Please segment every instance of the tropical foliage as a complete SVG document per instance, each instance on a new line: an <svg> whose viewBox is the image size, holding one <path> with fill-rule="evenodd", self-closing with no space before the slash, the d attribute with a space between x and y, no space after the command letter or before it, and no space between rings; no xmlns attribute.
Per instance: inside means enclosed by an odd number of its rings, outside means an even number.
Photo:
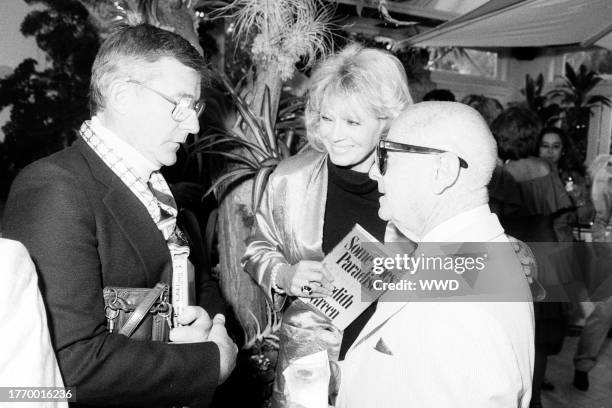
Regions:
<svg viewBox="0 0 612 408"><path fill-rule="evenodd" d="M270 93L266 87L261 113L256 115L246 101L239 93L239 89L233 87L228 78L221 74L221 81L231 96L239 113L238 119L232 129L221 130L217 132L209 133L199 139L194 145L194 152L204 154L210 154L223 157L226 162L235 164L219 176L205 194L207 195L214 191L218 199L222 200L228 186L240 179L250 177L254 178L251 203L252 211L255 212L259 204L269 176L279 162L297 151L292 148L296 139L295 134L303 135L304 129L302 112L304 105L303 99L295 97L285 98L285 106L281 105L276 122L271 116ZM256 137L254 142L249 141L244 132L250 132Z"/></svg>
<svg viewBox="0 0 612 408"><path fill-rule="evenodd" d="M24 0L29 4L46 6L28 13L21 26L21 31L25 37L34 37L38 45L46 54L46 63L42 70L34 59L27 59L20 63L10 75L0 80L0 109L11 107L10 120L2 127L6 138L0 145L0 199L6 196L11 182L19 170L31 162L61 149L73 141L80 123L89 116L88 103L88 90L91 65L98 47L98 36L88 21L88 12L75 0Z"/></svg>
<svg viewBox="0 0 612 408"><path fill-rule="evenodd" d="M521 91L525 98L526 105L534 111L538 113L544 125L556 125L563 128L576 146L582 160L585 160L588 124L591 114L591 108L600 103L611 107L612 101L608 98L601 95L593 94L593 90L603 79L597 72L591 71L584 65L580 65L577 71L570 64L566 62L564 76L560 77L559 85L547 93L543 94L544 82L543 75L539 74L535 79L526 74L525 87Z"/></svg>

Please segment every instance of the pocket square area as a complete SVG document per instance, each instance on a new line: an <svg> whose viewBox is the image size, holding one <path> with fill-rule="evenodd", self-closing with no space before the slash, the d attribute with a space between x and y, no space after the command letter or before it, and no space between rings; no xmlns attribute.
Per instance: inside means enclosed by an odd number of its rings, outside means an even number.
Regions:
<svg viewBox="0 0 612 408"><path fill-rule="evenodd" d="M387 346L381 336L373 349L377 350L377 351L387 355L393 355L393 353L391 349Z"/></svg>

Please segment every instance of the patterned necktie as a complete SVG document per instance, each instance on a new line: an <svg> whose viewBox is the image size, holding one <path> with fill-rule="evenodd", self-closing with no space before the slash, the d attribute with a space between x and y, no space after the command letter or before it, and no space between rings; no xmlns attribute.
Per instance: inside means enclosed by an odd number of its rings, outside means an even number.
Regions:
<svg viewBox="0 0 612 408"><path fill-rule="evenodd" d="M163 234L165 239L168 240L175 230L176 227L177 207L176 203L165 180L159 171L153 171L147 184L149 188L156 200L159 208L159 220L156 220L158 228Z"/></svg>

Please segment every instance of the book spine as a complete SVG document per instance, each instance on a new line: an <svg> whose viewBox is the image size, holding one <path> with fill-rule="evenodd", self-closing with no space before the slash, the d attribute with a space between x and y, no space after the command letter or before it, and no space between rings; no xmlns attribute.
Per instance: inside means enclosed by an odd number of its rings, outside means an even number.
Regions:
<svg viewBox="0 0 612 408"><path fill-rule="evenodd" d="M179 325L177 320L179 315L181 314L185 307L189 305L189 262L188 258L189 254L189 247L185 246L178 246L170 245L170 250L172 258L172 265L173 269L171 295L171 301L173 309L173 327L178 327Z"/></svg>

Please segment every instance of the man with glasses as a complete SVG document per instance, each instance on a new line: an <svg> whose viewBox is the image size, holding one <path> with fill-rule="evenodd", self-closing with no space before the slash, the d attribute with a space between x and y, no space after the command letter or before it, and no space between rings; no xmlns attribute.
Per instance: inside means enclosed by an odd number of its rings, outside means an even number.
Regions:
<svg viewBox="0 0 612 408"><path fill-rule="evenodd" d="M174 164L177 151L188 135L199 131L198 116L204 108L200 93L205 61L188 42L176 34L147 25L122 27L102 44L92 68L91 91L92 118L82 124L76 142L67 149L36 162L24 169L14 183L6 207L5 236L24 242L37 267L43 295L48 309L51 337L65 384L76 389L77 406L207 406L217 386L225 381L234 367L237 349L224 327L225 306L218 289L196 257L189 257L196 270L196 306L188 306L182 311L169 335L170 343L136 340L108 330L103 297L103 287L153 288L158 282L168 282L179 264L174 260L189 250L183 234L187 228L179 220L175 201L159 169Z"/></svg>
<svg viewBox="0 0 612 408"><path fill-rule="evenodd" d="M519 260L496 216L489 211L487 185L496 164L497 151L495 141L482 117L467 105L451 102L425 102L408 107L393 123L387 138L379 142L370 176L377 181L381 194L379 216L391 222L400 232L418 244L414 257L433 248L460 248L465 245L480 250L486 267L478 274L459 275L457 271L449 271L450 277L461 283L462 292L441 291L432 297L424 292L390 290L380 298L377 309L347 354L341 368L341 383L336 407L504 407L527 407L530 401L534 351L534 319L529 287ZM418 288L419 279L426 279L439 271L420 267L412 277ZM442 254L465 258L471 252L463 253L446 250Z"/></svg>

